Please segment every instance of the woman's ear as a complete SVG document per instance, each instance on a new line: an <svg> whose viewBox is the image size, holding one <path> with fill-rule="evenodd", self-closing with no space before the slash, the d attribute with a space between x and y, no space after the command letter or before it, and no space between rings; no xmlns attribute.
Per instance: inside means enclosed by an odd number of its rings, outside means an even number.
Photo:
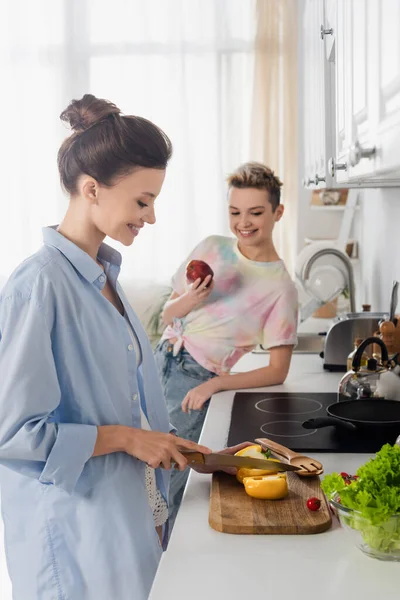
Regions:
<svg viewBox="0 0 400 600"><path fill-rule="evenodd" d="M85 198L90 204L97 204L98 200L98 185L95 179L88 176L84 176L79 183L78 187L81 196Z"/></svg>
<svg viewBox="0 0 400 600"><path fill-rule="evenodd" d="M275 222L278 222L282 217L284 213L284 206L281 204L279 204L274 212Z"/></svg>

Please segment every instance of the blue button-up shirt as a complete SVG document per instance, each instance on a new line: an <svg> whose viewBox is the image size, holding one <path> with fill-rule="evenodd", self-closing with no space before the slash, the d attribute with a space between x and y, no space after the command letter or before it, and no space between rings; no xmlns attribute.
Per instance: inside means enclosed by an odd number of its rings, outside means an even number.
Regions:
<svg viewBox="0 0 400 600"><path fill-rule="evenodd" d="M10 278L0 295L0 484L8 566L13 585L13 600L139 600L147 598L162 551L155 528L144 481L144 463L123 452L92 458L98 425L122 425L140 428L139 396L152 429L167 432L171 429L162 390L148 339L117 281L121 262L120 254L103 243L98 256L104 270L89 255L52 228L45 228L43 248L22 264ZM116 288L140 344L142 363L139 370L125 319L101 293L107 277ZM169 473L156 469L157 484L164 497L168 495Z"/></svg>

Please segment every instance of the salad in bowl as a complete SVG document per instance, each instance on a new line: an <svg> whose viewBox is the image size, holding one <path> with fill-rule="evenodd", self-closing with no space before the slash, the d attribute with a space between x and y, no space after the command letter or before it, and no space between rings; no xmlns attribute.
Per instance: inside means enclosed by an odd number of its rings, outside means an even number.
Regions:
<svg viewBox="0 0 400 600"><path fill-rule="evenodd" d="M384 560L400 561L400 447L396 445L385 444L375 456L357 470L356 475L349 475L345 473L333 473L326 476L323 480L321 486L341 524L353 537L357 547L370 556Z"/></svg>

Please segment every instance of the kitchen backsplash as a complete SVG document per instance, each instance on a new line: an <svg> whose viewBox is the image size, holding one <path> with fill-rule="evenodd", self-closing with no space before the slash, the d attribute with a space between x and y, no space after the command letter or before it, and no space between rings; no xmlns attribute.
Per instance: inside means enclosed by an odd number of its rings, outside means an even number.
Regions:
<svg viewBox="0 0 400 600"><path fill-rule="evenodd" d="M400 280L400 188L385 189L368 189L362 190L362 199L360 203L360 214L356 221L356 238L360 240L361 277L360 288L358 296L364 302L370 303L373 311L389 310L389 302L393 278ZM400 312L400 302L397 310Z"/></svg>

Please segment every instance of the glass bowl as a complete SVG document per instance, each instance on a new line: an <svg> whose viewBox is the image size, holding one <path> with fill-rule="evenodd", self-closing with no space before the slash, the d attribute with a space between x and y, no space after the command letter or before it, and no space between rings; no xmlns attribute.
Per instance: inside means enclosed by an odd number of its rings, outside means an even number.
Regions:
<svg viewBox="0 0 400 600"><path fill-rule="evenodd" d="M355 544L360 550L369 556L382 560L389 561L400 561L400 514L393 515L385 522L378 524L373 524L356 510L343 506L339 501L338 495L329 501L342 526L348 533L352 537Z"/></svg>

